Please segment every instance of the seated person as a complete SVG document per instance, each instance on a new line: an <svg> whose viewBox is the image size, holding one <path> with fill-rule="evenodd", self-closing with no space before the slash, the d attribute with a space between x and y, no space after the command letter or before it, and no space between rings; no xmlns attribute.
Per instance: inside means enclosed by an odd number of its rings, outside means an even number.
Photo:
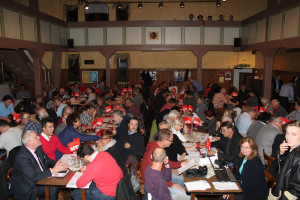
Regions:
<svg viewBox="0 0 300 200"><path fill-rule="evenodd" d="M75 138L79 138L80 142L95 141L99 139L99 136L97 135L86 135L79 133L77 129L81 127L81 122L80 124L79 116L75 113L73 113L68 116L66 121L67 123L67 127L60 133L58 137L62 144L62 146L63 144L66 148L68 143L73 142L74 137ZM62 156L62 152L61 154L58 150L56 153L57 160L58 158L59 160Z"/></svg>
<svg viewBox="0 0 300 200"><path fill-rule="evenodd" d="M205 97L203 95L199 95L197 98L197 102L196 100L197 103L195 109L194 107L194 111L200 119L202 121L206 122L208 121L206 117L205 118L205 113L207 105L206 100L205 102Z"/></svg>
<svg viewBox="0 0 300 200"><path fill-rule="evenodd" d="M55 132L54 132L56 136L60 136L59 135L64 129L65 127L66 129L67 123L66 125L66 120L68 116L68 115L73 113L73 109L69 106L65 106L62 112L62 116L59 121L56 128L55 127Z"/></svg>
<svg viewBox="0 0 300 200"><path fill-rule="evenodd" d="M163 129L159 131L159 132L157 141L153 141L147 144L146 151L143 158L141 167L142 177L142 182L145 183L145 171L148 165L152 164L152 161L151 156L154 149L158 147L165 149L171 145L173 141L173 135L171 131L166 129ZM167 181L167 185L169 189L171 194L179 194L184 197L186 198L188 197L184 189L184 182L183 177L182 177L172 174L172 179L169 181ZM169 161L170 166L172 169L176 169L181 167L188 163L188 161L179 162ZM162 169L164 172L165 168L163 165ZM147 190L146 186L144 190Z"/></svg>
<svg viewBox="0 0 300 200"><path fill-rule="evenodd" d="M0 104L0 119L3 120L8 121L6 122L11 122L11 120L7 117L10 115L15 113L14 110L12 103L12 97L8 95L6 95L2 98L2 102Z"/></svg>
<svg viewBox="0 0 300 200"><path fill-rule="evenodd" d="M22 131L20 128L16 127L10 127L9 123L8 122L4 120L0 120L0 149L6 149L8 155L11 150L16 147L22 145L21 140Z"/></svg>
<svg viewBox="0 0 300 200"><path fill-rule="evenodd" d="M263 112L258 115L257 120L256 120L252 123L247 131L246 135L249 137L252 137L255 141L256 139L256 137L260 129L265 126L270 119L271 118L271 114L269 113Z"/></svg>
<svg viewBox="0 0 300 200"><path fill-rule="evenodd" d="M28 130L34 130L39 136L42 132L42 128L41 123L37 121L32 121L34 120L30 119L30 115L27 113L22 113L20 117L21 121L21 122L24 126L23 132L27 131Z"/></svg>
<svg viewBox="0 0 300 200"><path fill-rule="evenodd" d="M284 117L286 118L290 121L294 121L295 120L300 121L300 99L298 99L295 104L295 110L293 111L289 114Z"/></svg>
<svg viewBox="0 0 300 200"><path fill-rule="evenodd" d="M206 125L200 126L199 128L204 130L208 132L209 134L210 135L215 136L216 134L216 125L217 121L215 117L215 116L211 110L207 110L203 113L205 113L205 116L208 121Z"/></svg>
<svg viewBox="0 0 300 200"><path fill-rule="evenodd" d="M239 117L237 119L236 125L238 129L240 134L246 135L247 131L252 123L253 123L253 119L255 118L257 114L257 110L254 108L249 107L246 111L239 115Z"/></svg>
<svg viewBox="0 0 300 200"><path fill-rule="evenodd" d="M239 145L239 141L242 137L241 135L236 132L233 123L228 121L226 121L221 124L221 130L224 137L221 137L220 141L212 142L212 147L216 147L220 149L222 151L216 152L212 151L208 152L208 155L215 155L217 152L219 160L220 159L224 159L227 164L229 167L238 166L238 154L240 150Z"/></svg>
<svg viewBox="0 0 300 200"><path fill-rule="evenodd" d="M109 199L115 200L117 185L122 178L123 178L123 174L120 168L113 157L108 153L104 151L100 152L95 152L93 148L88 144L81 144L78 149L77 152L78 157L89 164L82 169L83 173L76 183L77 187L81 188L85 186L92 181L91 185L90 185L89 189L86 189L86 199L100 199L111 200ZM72 193L72 198L75 200L81 200L81 189L75 189Z"/></svg>
<svg viewBox="0 0 300 200"><path fill-rule="evenodd" d="M56 107L57 111L56 112L57 117L60 118L62 115L62 111L65 106L66 106L68 105L64 104L62 99L61 98L57 98L54 100Z"/></svg>
<svg viewBox="0 0 300 200"><path fill-rule="evenodd" d="M95 116L97 112L97 107L95 105L89 104L83 107L79 116L80 122L84 125L89 127L86 129L90 129L92 128L92 124L95 118Z"/></svg>
<svg viewBox="0 0 300 200"><path fill-rule="evenodd" d="M110 130L104 130L101 135L101 137L98 141L97 143L98 151L105 151L116 144L116 140L114 139L113 138L114 135L113 134Z"/></svg>
<svg viewBox="0 0 300 200"><path fill-rule="evenodd" d="M296 121L286 125L286 139L280 146L280 150L277 155L279 158L280 170L276 178L277 182L273 192L275 196L279 196L279 199L298 199L300 195L300 187L299 189L300 181L299 175L300 167L299 163L300 161L300 121Z"/></svg>
<svg viewBox="0 0 300 200"><path fill-rule="evenodd" d="M138 128L138 120L137 118L133 118L129 120L128 127L128 133L124 138L122 142L122 143L124 146L124 148L128 150L130 155L134 156L137 160L138 161L140 161L145 152L144 139L144 137L139 133Z"/></svg>
<svg viewBox="0 0 300 200"><path fill-rule="evenodd" d="M41 122L42 124L42 129L43 131L40 136L41 145L43 149L43 150L47 155L49 158L55 161L57 160L56 157L56 151L58 151L63 154L71 154L71 153L67 147L63 146L59 139L56 135L53 134L54 130L54 124L51 118L43 118Z"/></svg>
<svg viewBox="0 0 300 200"><path fill-rule="evenodd" d="M249 90L249 95L250 97L245 101L243 102L246 103L247 106L252 107L258 106L259 102L257 96L255 94L254 90Z"/></svg>
<svg viewBox="0 0 300 200"><path fill-rule="evenodd" d="M115 127L113 131L114 135L115 135L114 138L115 138L117 142L121 142L128 133L128 123L130 118L127 114L120 110L115 110L113 113L113 119Z"/></svg>
<svg viewBox="0 0 300 200"><path fill-rule="evenodd" d="M37 196L41 197L45 197L45 186L37 186L36 183L40 180L49 177L58 172L63 171L68 169L68 164L58 161L57 163L48 157L40 146L41 144L39 138L35 132L30 129L22 134L22 141L23 145L17 155L14 162L13 173L11 181L11 192L16 199L29 200L37 199ZM57 199L57 188L52 187L50 190L50 199Z"/></svg>
<svg viewBox="0 0 300 200"><path fill-rule="evenodd" d="M24 84L22 84L20 85L20 89L16 94L16 98L18 99L29 98L27 99L31 98L31 94L27 91L29 90L26 90Z"/></svg>
<svg viewBox="0 0 300 200"><path fill-rule="evenodd" d="M264 167L261 162L258 156L258 148L256 144L254 139L250 137L245 137L240 140L239 145L241 150L239 154L240 160L238 167L237 165L238 172L236 173L236 177L239 181L242 188L243 192L242 194L236 194L236 199L251 200L257 199L262 200L267 200L268 193L268 189L264 173Z"/></svg>
<svg viewBox="0 0 300 200"><path fill-rule="evenodd" d="M152 155L152 164L151 164L146 168L145 173L145 187L146 185L148 191L151 195L153 200L158 200L162 199L167 200L172 200L171 195L166 183L166 181L168 181L172 179L172 171L170 167L168 158L164 149L158 147L153 150L151 157ZM162 171L162 167L163 163L165 167L165 169L166 170Z"/></svg>
<svg viewBox="0 0 300 200"><path fill-rule="evenodd" d="M127 109L127 113L132 113L133 116L137 118L140 118L141 113L140 110L139 106L135 105L131 99L127 99L125 102L126 107Z"/></svg>

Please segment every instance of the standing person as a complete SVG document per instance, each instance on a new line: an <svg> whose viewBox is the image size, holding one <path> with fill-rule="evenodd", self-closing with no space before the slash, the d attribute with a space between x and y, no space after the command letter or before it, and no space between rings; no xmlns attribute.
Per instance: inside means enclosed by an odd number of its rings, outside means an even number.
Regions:
<svg viewBox="0 0 300 200"><path fill-rule="evenodd" d="M37 195L41 198L45 197L45 186L37 186L36 183L40 180L49 177L58 172L63 171L68 169L68 164L60 161L56 162L52 160L48 157L40 146L41 144L39 137L34 131L28 130L22 134L22 141L23 145L17 155L14 162L12 179L11 180L11 192L16 199L28 200L32 200L37 199ZM50 190L50 199L57 199L57 188L52 187Z"/></svg>
<svg viewBox="0 0 300 200"><path fill-rule="evenodd" d="M281 79L281 75L278 74L274 76L276 77L272 79L272 86L271 84L272 92L272 99L279 99L279 95L281 88L283 84L283 81Z"/></svg>
<svg viewBox="0 0 300 200"><path fill-rule="evenodd" d="M249 93L247 89L246 90L246 85L244 84L243 83L240 87L240 89L238 93L238 98L239 102L243 102L247 100L249 96Z"/></svg>
<svg viewBox="0 0 300 200"><path fill-rule="evenodd" d="M273 195L279 196L279 200L283 200L292 199L297 200L300 196L300 167L299 162L300 164L300 123L298 120L287 125L286 130L286 139L280 146L280 150L277 155L279 159L278 159L280 167L277 177L277 183L274 189ZM269 197L273 196L271 193Z"/></svg>
<svg viewBox="0 0 300 200"><path fill-rule="evenodd" d="M172 178L172 171L170 167L168 158L164 149L157 147L159 148L155 148L151 155L153 162L146 168L145 173L145 187L146 185L148 191L151 195L153 200L171 200L172 198L169 190L166 184L166 180L171 180ZM162 167L163 163L165 167L165 169L166 170L162 171Z"/></svg>
<svg viewBox="0 0 300 200"><path fill-rule="evenodd" d="M266 200L268 195L268 190L265 178L264 171L264 167L261 162L258 156L258 148L256 144L254 139L250 137L244 137L239 142L240 150L239 157L241 158L238 166L237 167L238 171L236 174L237 177L243 190L243 193L240 195L236 195L235 199L248 200L255 200L253 199L262 200Z"/></svg>
<svg viewBox="0 0 300 200"><path fill-rule="evenodd" d="M289 111L289 101L293 101L294 99L294 91L293 84L294 86L293 80L290 80L287 84L283 84L280 91L279 96L279 100L281 105L288 111Z"/></svg>
<svg viewBox="0 0 300 200"><path fill-rule="evenodd" d="M81 144L78 149L77 152L78 157L89 164L82 169L83 173L77 181L76 184L78 188L85 187L88 183L92 182L88 189L86 189L86 199L114 200L116 195L117 185L123 177L123 173L113 157L108 153L104 151L99 152L95 151L89 144ZM81 189L76 189L72 191L72 198L75 200L81 200Z"/></svg>
<svg viewBox="0 0 300 200"><path fill-rule="evenodd" d="M256 81L255 86L255 91L258 97L259 100L261 96L262 98L263 92L263 77L264 76L260 75L258 80Z"/></svg>

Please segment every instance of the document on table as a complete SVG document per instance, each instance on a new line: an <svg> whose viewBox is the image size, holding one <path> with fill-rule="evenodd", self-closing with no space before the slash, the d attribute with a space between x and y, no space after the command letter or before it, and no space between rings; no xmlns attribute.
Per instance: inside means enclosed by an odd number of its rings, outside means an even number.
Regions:
<svg viewBox="0 0 300 200"><path fill-rule="evenodd" d="M189 192L190 191L201 190L205 190L211 188L209 184L206 180L198 180L200 181L186 182L184 183L186 186Z"/></svg>
<svg viewBox="0 0 300 200"><path fill-rule="evenodd" d="M236 183L234 182L212 182L213 185L215 189L220 190L239 190L239 189Z"/></svg>
<svg viewBox="0 0 300 200"><path fill-rule="evenodd" d="M48 178L52 178L55 177L60 178L65 176L69 171L70 170L65 170L67 171L63 171L52 174L52 176Z"/></svg>
<svg viewBox="0 0 300 200"><path fill-rule="evenodd" d="M66 186L68 188L78 188L76 184L77 180L79 179L82 174L81 172L76 172L72 178L71 179ZM86 189L89 188L89 187L91 183L91 182L86 185L88 186L82 187Z"/></svg>
<svg viewBox="0 0 300 200"><path fill-rule="evenodd" d="M182 143L184 147L190 147L194 145L195 144L197 143Z"/></svg>
<svg viewBox="0 0 300 200"><path fill-rule="evenodd" d="M206 158L201 158L199 161L199 166L207 165L211 165L210 161L208 157L204 157ZM215 156L211 156L210 158L212 163L214 164L215 160L219 159L218 158L218 157L216 154Z"/></svg>
<svg viewBox="0 0 300 200"><path fill-rule="evenodd" d="M178 169L178 175L182 174L183 172L191 168L195 165L196 165L195 161L194 160L190 160L190 162Z"/></svg>

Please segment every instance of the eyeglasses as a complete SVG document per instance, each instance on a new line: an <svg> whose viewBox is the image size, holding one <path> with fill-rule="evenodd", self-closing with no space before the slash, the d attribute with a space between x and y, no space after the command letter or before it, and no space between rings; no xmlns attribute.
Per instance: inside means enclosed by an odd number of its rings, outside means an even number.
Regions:
<svg viewBox="0 0 300 200"><path fill-rule="evenodd" d="M173 143L173 141L168 139L165 139L168 141L172 143Z"/></svg>
<svg viewBox="0 0 300 200"><path fill-rule="evenodd" d="M228 129L224 129L220 131L223 133L227 131L228 131Z"/></svg>
<svg viewBox="0 0 300 200"><path fill-rule="evenodd" d="M185 125L176 124L180 127L183 128L184 126Z"/></svg>
<svg viewBox="0 0 300 200"><path fill-rule="evenodd" d="M241 149L250 150L251 148L252 147L248 147L240 146Z"/></svg>

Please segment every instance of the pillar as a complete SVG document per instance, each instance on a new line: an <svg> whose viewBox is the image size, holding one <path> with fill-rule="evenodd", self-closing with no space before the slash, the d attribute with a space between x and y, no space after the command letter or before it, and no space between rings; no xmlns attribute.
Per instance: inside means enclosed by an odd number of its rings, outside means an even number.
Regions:
<svg viewBox="0 0 300 200"><path fill-rule="evenodd" d="M34 77L35 95L42 94L43 94L43 90L44 80L42 72L42 58L43 52L39 51L31 51L31 53L33 60Z"/></svg>
<svg viewBox="0 0 300 200"><path fill-rule="evenodd" d="M201 82L202 80L202 60L203 56L207 53L207 50L197 50L192 52L197 56L197 81L202 84Z"/></svg>
<svg viewBox="0 0 300 200"><path fill-rule="evenodd" d="M272 78L273 60L275 55L277 51L277 47L276 49L272 49L266 50L263 51L264 57L264 74L263 89L263 93L264 97L266 97L270 99L271 95L271 84Z"/></svg>

